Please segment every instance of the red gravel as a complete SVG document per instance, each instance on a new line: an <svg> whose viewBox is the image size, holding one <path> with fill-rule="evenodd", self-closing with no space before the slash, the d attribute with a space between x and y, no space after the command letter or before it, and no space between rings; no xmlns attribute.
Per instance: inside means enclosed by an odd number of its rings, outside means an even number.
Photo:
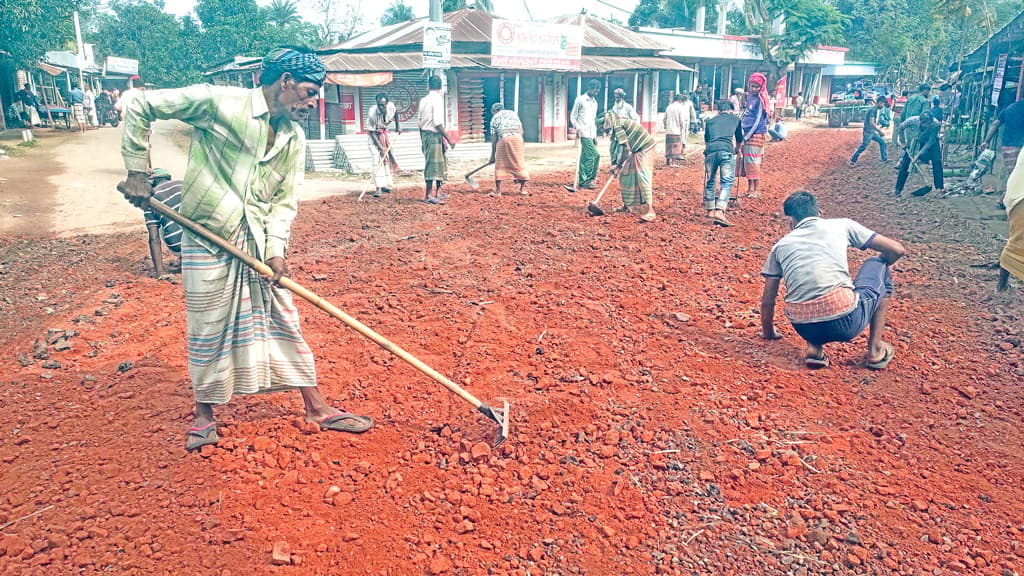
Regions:
<svg viewBox="0 0 1024 576"><path fill-rule="evenodd" d="M140 235L31 242L14 239L0 245L5 350L0 398L0 527L0 575L99 573L178 574L745 574L1014 574L1024 562L1020 305L980 302L994 284L994 273L967 265L993 259L993 240L936 199L893 199L883 195L894 176L891 169L841 167L860 134L822 129L768 148L765 194L733 215L734 228L714 229L701 218L699 165L656 174L659 221L644 226L623 215L585 218L587 197L560 192L563 175L540 176L530 199L455 192L447 206L426 207L411 189L383 201L334 200L305 204L296 225L291 264L294 277L488 401L510 400L513 408L512 438L493 452L486 444L494 427L441 387L308 305L302 305L304 329L318 360L321 385L335 403L374 416L379 426L361 437L317 432L302 424L297 394L242 397L218 411L222 443L190 456L182 448L191 410L185 365L182 287L141 277L146 245ZM801 341L779 318L785 340L767 343L758 338L759 269L772 243L788 229L778 212L783 196L802 187L818 193L828 216L847 215L905 242L911 254L896 267L898 298L890 309L889 336L898 353L889 370L877 374L861 368L864 339L830 349L834 367L813 373L801 368ZM49 327L78 332L62 340L52 332L47 360L30 358Z"/></svg>

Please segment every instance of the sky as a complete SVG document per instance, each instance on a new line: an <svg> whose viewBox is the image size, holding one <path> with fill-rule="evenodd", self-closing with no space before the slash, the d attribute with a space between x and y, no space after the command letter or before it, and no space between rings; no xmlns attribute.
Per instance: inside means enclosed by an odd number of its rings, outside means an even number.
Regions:
<svg viewBox="0 0 1024 576"><path fill-rule="evenodd" d="M567 14L576 14L584 7L589 13L604 18L614 17L623 22L627 21L638 0L609 0L604 4L596 0L493 0L496 15L507 19L528 21L531 14L534 20L541 20ZM390 3L388 0L337 0L342 7L347 2L359 4L367 31L379 25L380 17ZM165 0L165 11L180 16L191 12L195 4L195 0ZM317 21L316 0L299 0L303 16L310 21ZM429 11L429 0L405 0L417 17L427 16ZM258 5L269 5L269 0L257 0ZM628 12L613 8L609 4L620 6Z"/></svg>

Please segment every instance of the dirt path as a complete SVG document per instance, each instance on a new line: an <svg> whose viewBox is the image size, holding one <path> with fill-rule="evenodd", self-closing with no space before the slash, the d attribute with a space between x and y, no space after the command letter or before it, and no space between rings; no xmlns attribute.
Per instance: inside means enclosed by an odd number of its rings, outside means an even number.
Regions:
<svg viewBox="0 0 1024 576"><path fill-rule="evenodd" d="M529 199L456 192L447 206L425 208L411 191L383 201L358 203L344 196L305 203L295 227L293 276L488 400L511 400L514 437L497 451L479 443L491 434L489 425L448 393L303 303L304 330L317 357L320 384L335 403L375 416L379 427L359 438L313 432L302 424L295 394L240 398L218 411L224 442L200 456L186 456L181 447L190 412L184 361L182 287L136 276L145 247L128 235L37 242L36 267L53 266L46 301L32 294L43 273L17 263L25 245L3 245L3 293L38 324L15 325L2 356L0 526L0 574L130 573L335 574L343 570L371 574L1018 574L1024 537L1024 437L1020 305L984 301L995 275L969 265L992 260L992 232L952 211L949 201L886 198L892 168L843 167L860 134L855 131L817 131L768 148L764 197L747 202L727 231L710 227L701 219L699 167L657 172L658 222L641 226L630 216L584 217L585 199L559 190L565 174L540 176ZM787 325L781 342L764 343L757 335L760 268L771 244L788 228L778 213L782 197L799 187L819 192L827 215L848 215L906 242L911 254L896 267L898 298L892 306L890 336L899 353L888 371L873 374L860 368L864 339L831 350L833 368L811 373L800 367L800 342ZM290 544L292 566L273 567L270 552L277 541ZM44 305L63 289L69 300L43 323ZM73 336L50 333L54 345L32 348L48 327L76 331ZM63 264L84 246L94 267Z"/></svg>

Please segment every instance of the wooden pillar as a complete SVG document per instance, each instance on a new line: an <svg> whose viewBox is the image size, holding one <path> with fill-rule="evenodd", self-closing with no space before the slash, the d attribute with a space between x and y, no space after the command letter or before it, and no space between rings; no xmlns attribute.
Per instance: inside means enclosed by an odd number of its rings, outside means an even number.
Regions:
<svg viewBox="0 0 1024 576"><path fill-rule="evenodd" d="M632 96L634 106L638 106L640 104L638 96L639 96L638 92L639 78L639 72L634 72L634 78Z"/></svg>
<svg viewBox="0 0 1024 576"><path fill-rule="evenodd" d="M319 96L319 113L320 135L320 140L326 140L326 120L325 97L324 86L321 84Z"/></svg>
<svg viewBox="0 0 1024 576"><path fill-rule="evenodd" d="M680 91L680 78L681 74L678 70L676 73L675 92L677 95Z"/></svg>
<svg viewBox="0 0 1024 576"><path fill-rule="evenodd" d="M1024 56L1022 56L1021 65L1018 82L1015 100L1020 100L1024 94ZM961 93L961 99L963 96Z"/></svg>
<svg viewBox="0 0 1024 576"><path fill-rule="evenodd" d="M505 76L503 71L499 73L499 101L504 107L505 101Z"/></svg>
<svg viewBox="0 0 1024 576"><path fill-rule="evenodd" d="M604 110L607 111L608 109L608 103L609 81L609 76L606 74L604 78L604 87L603 94Z"/></svg>
<svg viewBox="0 0 1024 576"><path fill-rule="evenodd" d="M515 112L519 113L520 89L520 73L517 71L515 75L514 86L514 108Z"/></svg>
<svg viewBox="0 0 1024 576"><path fill-rule="evenodd" d="M578 73L577 78L577 92L576 96L579 97L582 93L583 92L582 87L582 75Z"/></svg>

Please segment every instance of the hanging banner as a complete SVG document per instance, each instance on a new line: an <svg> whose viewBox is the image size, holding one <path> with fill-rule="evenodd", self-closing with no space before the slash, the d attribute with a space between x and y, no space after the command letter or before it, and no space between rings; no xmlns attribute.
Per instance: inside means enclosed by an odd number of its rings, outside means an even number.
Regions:
<svg viewBox="0 0 1024 576"><path fill-rule="evenodd" d="M138 60L111 56L107 56L105 64L105 73L114 73L128 75L137 75L139 72L139 64Z"/></svg>
<svg viewBox="0 0 1024 576"><path fill-rule="evenodd" d="M580 67L584 32L582 26L533 22L516 22L494 18L492 22L491 45L492 66L500 68L578 71Z"/></svg>
<svg viewBox="0 0 1024 576"><path fill-rule="evenodd" d="M356 74L342 73L328 73L326 79L325 83L354 87L369 87L382 86L392 82L393 76L393 72L381 72L377 73Z"/></svg>
<svg viewBox="0 0 1024 576"><path fill-rule="evenodd" d="M1005 71L1008 58L1008 54L1000 54L997 60L993 84L991 103L993 106L997 106L1004 81Z"/></svg>
<svg viewBox="0 0 1024 576"><path fill-rule="evenodd" d="M444 23L426 22L424 26L423 45L423 67L429 69L434 69L438 68L445 69L449 68L451 64L451 41L452 29L450 24Z"/></svg>

